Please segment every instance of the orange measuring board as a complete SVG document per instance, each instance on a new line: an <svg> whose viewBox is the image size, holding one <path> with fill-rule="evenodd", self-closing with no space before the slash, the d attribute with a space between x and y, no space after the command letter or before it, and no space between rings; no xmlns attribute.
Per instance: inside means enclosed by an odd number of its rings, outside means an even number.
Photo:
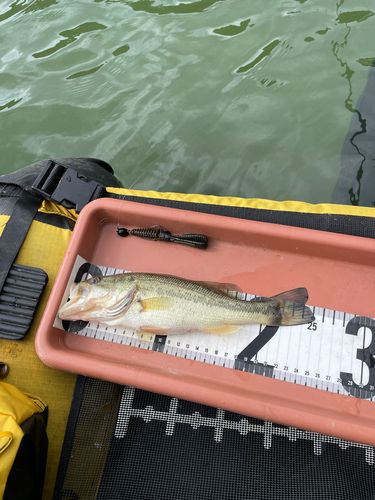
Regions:
<svg viewBox="0 0 375 500"><path fill-rule="evenodd" d="M247 415L375 446L374 384L375 378L372 357L375 352L375 307L372 300L375 290L375 248L371 239L350 236L116 200L100 199L85 207L79 217L36 336L36 349L39 356L49 366L202 403ZM224 336L196 333L161 337L150 335L143 338L136 332L107 329L99 324L91 324L74 331L66 331L56 317L58 308L67 298L70 283L77 278L77 271L83 278L94 269L104 274L124 271L163 273L201 281L235 282L245 293L244 300L252 300L255 296L270 296L300 286L309 290L308 306L314 308L315 322L295 327L267 327L256 325L247 326L234 334ZM190 233L205 234L209 240L208 248L203 250L172 243L149 241L133 237L119 238L116 229L119 224L131 229L158 225L174 234Z"/></svg>

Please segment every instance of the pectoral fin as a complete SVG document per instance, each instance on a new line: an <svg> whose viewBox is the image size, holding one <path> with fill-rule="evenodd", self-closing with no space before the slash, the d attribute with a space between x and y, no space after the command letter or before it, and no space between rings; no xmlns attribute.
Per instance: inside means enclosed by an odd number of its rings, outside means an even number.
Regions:
<svg viewBox="0 0 375 500"><path fill-rule="evenodd" d="M224 325L222 326L217 328L205 329L202 330L203 332L217 334L231 334L237 332L241 327L242 329L242 325Z"/></svg>
<svg viewBox="0 0 375 500"><path fill-rule="evenodd" d="M142 307L141 312L143 312L155 310L164 310L168 309L173 306L174 300L173 298L169 297L154 297L156 298L152 298L141 300L139 300L139 302Z"/></svg>

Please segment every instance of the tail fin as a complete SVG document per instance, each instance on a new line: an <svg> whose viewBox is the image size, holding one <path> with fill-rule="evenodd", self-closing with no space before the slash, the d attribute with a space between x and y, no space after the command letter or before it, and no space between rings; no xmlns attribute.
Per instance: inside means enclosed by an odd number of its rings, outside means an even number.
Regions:
<svg viewBox="0 0 375 500"><path fill-rule="evenodd" d="M293 325L297 325L309 323L315 319L313 314L309 307L305 305L305 304L308 299L308 294L307 289L302 287L303 288L297 288L277 295L271 298L278 301L282 316L280 326Z"/></svg>

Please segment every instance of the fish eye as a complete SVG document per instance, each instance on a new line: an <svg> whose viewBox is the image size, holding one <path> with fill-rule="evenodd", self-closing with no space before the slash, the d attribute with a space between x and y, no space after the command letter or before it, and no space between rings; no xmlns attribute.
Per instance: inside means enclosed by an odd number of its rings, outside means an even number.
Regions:
<svg viewBox="0 0 375 500"><path fill-rule="evenodd" d="M101 280L101 278L97 276L93 276L91 280L90 279L90 284L94 285L100 282Z"/></svg>

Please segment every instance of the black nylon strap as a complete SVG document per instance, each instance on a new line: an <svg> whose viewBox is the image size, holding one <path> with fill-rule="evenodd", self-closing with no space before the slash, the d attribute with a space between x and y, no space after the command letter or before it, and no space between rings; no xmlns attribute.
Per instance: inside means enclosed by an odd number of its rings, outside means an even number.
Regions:
<svg viewBox="0 0 375 500"><path fill-rule="evenodd" d="M12 214L7 223L0 238L0 292L1 292L10 269L15 260L25 238L32 222L42 202L42 198L34 194L24 190L14 207Z"/></svg>

